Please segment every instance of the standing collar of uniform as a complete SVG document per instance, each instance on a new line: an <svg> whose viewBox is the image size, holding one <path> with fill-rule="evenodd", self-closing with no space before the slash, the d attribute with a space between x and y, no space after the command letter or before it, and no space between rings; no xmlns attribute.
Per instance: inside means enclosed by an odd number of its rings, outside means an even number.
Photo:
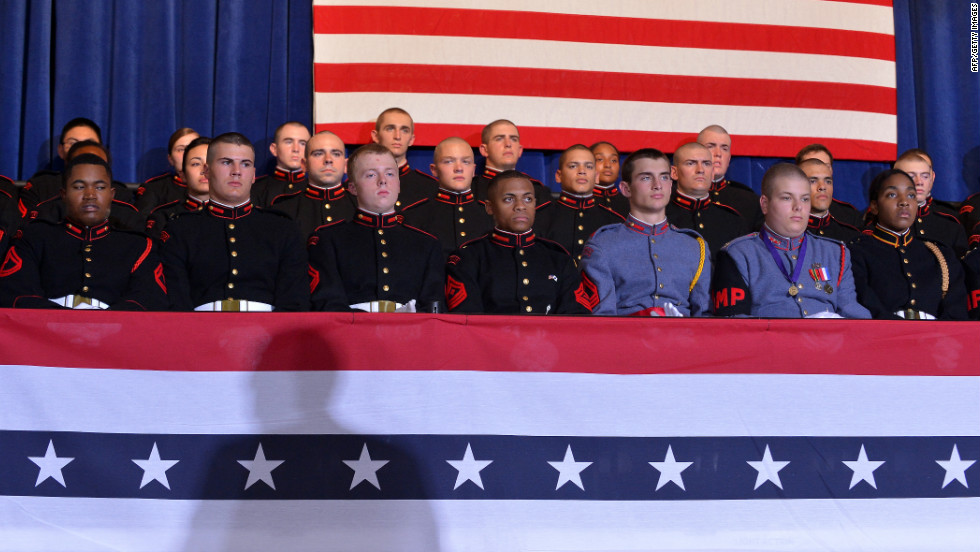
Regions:
<svg viewBox="0 0 980 552"><path fill-rule="evenodd" d="M307 177L304 169L289 170L276 168L273 174L275 179L288 182L295 183L301 182Z"/></svg>
<svg viewBox="0 0 980 552"><path fill-rule="evenodd" d="M172 179L174 183L175 184L186 189L187 185L185 182L179 175L175 174Z"/></svg>
<svg viewBox="0 0 980 552"><path fill-rule="evenodd" d="M84 227L67 220L64 221L66 233L83 241L93 241L104 237L108 235L110 231L108 219L106 221L91 227Z"/></svg>
<svg viewBox="0 0 980 552"><path fill-rule="evenodd" d="M932 202L932 198L931 196L926 199L924 203L918 206L917 216L921 217L929 215Z"/></svg>
<svg viewBox="0 0 980 552"><path fill-rule="evenodd" d="M625 223L628 228L642 234L649 235L659 235L665 233L669 228L669 223L666 218L655 225L651 225L639 220L630 213Z"/></svg>
<svg viewBox="0 0 980 552"><path fill-rule="evenodd" d="M599 197L614 197L620 194L617 184L613 184L606 187L597 184L594 188L593 195Z"/></svg>
<svg viewBox="0 0 980 552"><path fill-rule="evenodd" d="M805 236L805 232L799 236L791 238L780 235L771 230L767 225L763 225L763 227L759 232L774 245L777 249L789 251L798 249L802 243Z"/></svg>
<svg viewBox="0 0 980 552"><path fill-rule="evenodd" d="M188 195L184 198L183 206L189 211L197 211L203 209L207 201L203 201L192 197Z"/></svg>
<svg viewBox="0 0 980 552"><path fill-rule="evenodd" d="M808 224L808 228L815 229L824 228L829 226L832 218L828 210L822 215L818 215L811 213L809 216Z"/></svg>
<svg viewBox="0 0 980 552"><path fill-rule="evenodd" d="M709 193L712 192L717 192L722 190L726 188L728 184L727 178L723 177L721 179L712 182L709 189Z"/></svg>
<svg viewBox="0 0 980 552"><path fill-rule="evenodd" d="M342 183L341 183L329 188L324 188L314 185L310 180L305 191L305 195L311 199L320 200L328 200L332 201L337 200L345 196L346 191Z"/></svg>
<svg viewBox="0 0 980 552"><path fill-rule="evenodd" d="M404 176L408 174L412 169L409 163L405 162L403 165L399 166L399 177Z"/></svg>
<svg viewBox="0 0 980 552"><path fill-rule="evenodd" d="M215 217L227 219L238 219L249 215L253 210L253 205L250 200L236 207L229 207L212 200L208 202L207 209Z"/></svg>
<svg viewBox="0 0 980 552"><path fill-rule="evenodd" d="M505 231L495 227L491 235L491 242L506 247L513 247L524 248L532 246L535 242L535 235L532 229L520 234Z"/></svg>
<svg viewBox="0 0 980 552"><path fill-rule="evenodd" d="M393 211L385 214L379 214L370 212L359 208L353 220L360 225L372 228L390 228L400 224L402 217Z"/></svg>
<svg viewBox="0 0 980 552"><path fill-rule="evenodd" d="M558 198L557 203L566 207L578 210L581 210L593 208L596 204L594 195L579 196L563 190Z"/></svg>
<svg viewBox="0 0 980 552"><path fill-rule="evenodd" d="M914 238L913 233L908 229L904 232L899 234L887 229L876 223L872 230L871 235L878 240L894 247L907 246Z"/></svg>
<svg viewBox="0 0 980 552"><path fill-rule="evenodd" d="M472 190L468 189L465 191L458 192L440 187L437 192L435 200L442 203L453 205L462 205L470 203L474 201L475 197Z"/></svg>
<svg viewBox="0 0 980 552"><path fill-rule="evenodd" d="M673 202L684 209L694 211L699 211L711 204L710 196L698 199L692 198L676 190L671 200Z"/></svg>

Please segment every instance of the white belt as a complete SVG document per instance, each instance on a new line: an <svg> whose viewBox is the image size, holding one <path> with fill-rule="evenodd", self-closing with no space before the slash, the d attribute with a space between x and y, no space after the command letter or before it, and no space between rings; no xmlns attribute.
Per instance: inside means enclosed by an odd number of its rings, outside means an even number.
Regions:
<svg viewBox="0 0 980 552"><path fill-rule="evenodd" d="M920 320L935 320L936 317L928 313L923 311L919 311L912 309L896 311L895 314L900 317L905 319Z"/></svg>
<svg viewBox="0 0 980 552"><path fill-rule="evenodd" d="M68 295L60 298L48 299L57 304L68 308L81 310L108 309L109 305L96 299L86 297L78 295Z"/></svg>
<svg viewBox="0 0 980 552"><path fill-rule="evenodd" d="M350 309L361 310L374 313L379 312L407 312L412 313L416 312L416 300L413 299L404 304L385 300L364 302L350 305Z"/></svg>
<svg viewBox="0 0 980 552"><path fill-rule="evenodd" d="M214 301L197 306L194 310L202 312L269 312L273 311L273 306L262 302L242 300L225 300L221 301Z"/></svg>

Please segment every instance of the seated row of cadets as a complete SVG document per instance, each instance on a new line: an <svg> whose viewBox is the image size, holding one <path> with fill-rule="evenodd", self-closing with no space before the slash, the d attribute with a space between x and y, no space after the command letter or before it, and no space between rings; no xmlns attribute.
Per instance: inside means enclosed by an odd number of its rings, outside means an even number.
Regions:
<svg viewBox="0 0 980 552"><path fill-rule="evenodd" d="M556 177L563 187L563 199L538 208L533 182L515 170L500 172L487 184L484 210L493 220L491 231L454 249L447 258L436 237L403 222L413 211L395 212L400 189L397 161L388 149L376 143L359 148L344 164L343 145L334 134L322 131L308 145L311 168L335 180L349 167L349 191L358 201L352 219L342 218L316 228L304 249L300 230L278 211L255 209L250 199L255 150L243 135L230 133L213 140L198 137L187 146L183 161L188 193L207 188L210 200L203 209L183 207L194 198L187 196L174 217L158 217L160 246L138 233L115 229L108 221L113 194L110 162L94 152L70 156L63 182L64 221L33 223L9 251L0 269L0 305L24 307L265 311L337 310L449 312L701 316L705 315L787 317L966 318L965 273L953 251L912 233L917 189L906 172L894 169L874 179L870 199L874 228L852 241L853 254L839 241L807 233L813 186L822 186L795 165L777 164L765 174L760 208L764 217L763 229L728 242L713 260L710 243L698 231L669 223L668 209L676 199L672 180L703 185L712 163L705 147L694 143L681 146L672 164L664 153L650 149L637 151L624 162L622 191L631 206L627 220L600 204L598 211L613 221L598 227L581 249L581 277L565 247L540 235L553 230L566 239L578 235L595 204L587 189L595 177L595 155L583 145L565 150ZM466 196L465 181L473 176L472 152L462 140L453 138L437 146L433 169L446 183L443 193ZM460 197L444 203L455 218ZM534 230L539 214L549 222ZM425 199L417 207L441 202Z"/></svg>

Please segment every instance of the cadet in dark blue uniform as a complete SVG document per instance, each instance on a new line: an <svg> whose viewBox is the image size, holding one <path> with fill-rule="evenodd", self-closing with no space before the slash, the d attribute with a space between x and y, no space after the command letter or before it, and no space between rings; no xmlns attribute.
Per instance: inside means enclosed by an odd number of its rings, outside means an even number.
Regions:
<svg viewBox="0 0 980 552"><path fill-rule="evenodd" d="M399 198L395 205L396 210L401 210L420 201L434 196L438 188L437 181L433 176L413 168L409 164L407 160L407 150L415 141L414 122L409 113L403 109L396 107L385 109L376 119L375 128L371 133L372 141L389 149L395 158L399 171L399 181L401 190L399 194Z"/></svg>
<svg viewBox="0 0 980 552"><path fill-rule="evenodd" d="M534 188L530 181L520 173L512 170L501 173L492 180L488 188L489 198L487 209L494 219L495 227L490 234L466 244L451 255L447 264L446 301L451 312L505 314L587 314L598 301L594 287L585 287L567 251L555 242L536 237L533 228L535 213Z"/></svg>
<svg viewBox="0 0 980 552"><path fill-rule="evenodd" d="M625 217L629 214L630 208L629 200L620 192L618 184L620 173L620 154L617 148L611 143L603 141L593 144L590 148L596 158L596 168L598 175L598 181L593 191L597 202L610 208Z"/></svg>
<svg viewBox="0 0 980 552"><path fill-rule="evenodd" d="M477 177L474 182L474 190L478 200L486 202L488 198L488 189L490 181L499 173L509 170L515 170L523 151L518 128L513 122L505 119L498 119L485 126L481 133L481 139L480 152L486 159L484 170ZM552 199L551 191L539 181L523 174L533 184L537 205L542 205Z"/></svg>
<svg viewBox="0 0 980 552"><path fill-rule="evenodd" d="M444 140L435 148L434 157L430 169L437 177L440 185L435 197L423 200L410 206L403 211L405 223L419 228L438 238L445 258L463 244L493 229L493 220L487 212L484 203L476 200L471 187L475 172L475 163L473 151L469 144L461 138L452 137Z"/></svg>
<svg viewBox="0 0 980 552"><path fill-rule="evenodd" d="M811 235L806 232L809 210L810 186L805 174L795 165L780 162L769 169L763 178L761 206L767 220L760 232L747 235L732 242L719 252L715 265L712 286L713 307L716 314L722 316L744 315L779 318L827 317L870 318L869 312L857 302L849 253L841 242Z"/></svg>
<svg viewBox="0 0 980 552"><path fill-rule="evenodd" d="M830 211L833 200L833 178L832 167L817 159L809 158L797 164L806 175L810 184L810 213L808 225L808 229L812 234L832 238L845 243L861 234L859 229L838 220Z"/></svg>
<svg viewBox="0 0 980 552"><path fill-rule="evenodd" d="M255 179L254 148L245 136L237 133L227 133L214 138L208 148L206 174L209 186L210 200L205 210L183 214L171 222L161 236L164 265L170 298L175 309L206 311L300 311L309 309L309 281L307 275L307 259L303 239L294 223L282 214L261 210L250 202L250 188Z"/></svg>
<svg viewBox="0 0 980 552"><path fill-rule="evenodd" d="M314 310L386 312L438 312L442 310L444 266L438 239L424 232L401 223L402 216L394 211L399 191L398 169L391 151L378 144L368 144L355 151L349 159L349 188L356 196L359 208L353 220L330 223L318 229L309 240L309 270Z"/></svg>
<svg viewBox="0 0 980 552"><path fill-rule="evenodd" d="M570 252L577 265L581 258L584 244L595 231L604 226L624 222L624 218L613 210L598 202L593 194L596 178L594 155L589 148L581 144L576 144L565 150L561 156L555 177L561 188L561 194L557 200L538 206L535 218L535 233L539 236L557 242Z"/></svg>
<svg viewBox="0 0 980 552"><path fill-rule="evenodd" d="M861 229L865 227L864 213L849 203L833 197L827 210L837 221L854 228ZM815 159L820 161L832 169L833 163L833 155L827 147L821 144L815 143L804 147L795 155L795 164L801 167L803 162L809 159Z"/></svg>
<svg viewBox="0 0 980 552"><path fill-rule="evenodd" d="M183 127L173 133L168 142L168 159L173 171L150 178L137 189L134 195L134 204L142 216L147 217L157 206L181 200L185 197L187 187L183 177L183 157L186 149L190 143L200 136L193 128Z"/></svg>
<svg viewBox="0 0 980 552"><path fill-rule="evenodd" d="M116 198L121 196L126 197L130 193L125 184L114 180L112 186L115 196L112 200L112 207L110 215L110 222L114 227L121 229L142 232L146 222L131 203ZM60 193L42 201L27 213L26 219L30 220L41 219L59 223L66 215L65 206ZM111 166L112 159L108 150L100 143L93 141L81 141L73 144L67 153L66 158L69 162L77 156L84 154L94 154L101 158ZM60 182L64 175L59 172L57 177Z"/></svg>
<svg viewBox="0 0 980 552"><path fill-rule="evenodd" d="M304 190L282 195L272 200L273 208L284 213L297 222L303 236L309 237L315 229L323 225L342 220L351 220L356 212L355 202L344 186L343 181L347 166L345 155L345 145L333 132L322 131L311 138L306 145L306 160L308 183Z"/></svg>
<svg viewBox="0 0 980 552"><path fill-rule="evenodd" d="M728 242L747 233L749 229L744 219L734 208L714 201L709 194L713 169L713 156L708 148L697 143L688 143L678 148L674 155L670 176L678 183L666 211L668 220L677 227L694 230L707 241L712 258Z"/></svg>
<svg viewBox="0 0 980 552"><path fill-rule="evenodd" d="M108 163L96 155L82 154L70 160L64 174L63 201L66 205L66 218L58 223L41 220L34 221L25 228L22 237L14 242L0 267L0 305L5 307L140 310L162 310L167 308L166 290L161 263L153 241L142 235L112 228L108 221L112 197L111 170Z"/></svg>
<svg viewBox="0 0 980 552"><path fill-rule="evenodd" d="M291 121L282 124L275 130L273 142L269 145L269 150L276 159L276 167L272 174L258 177L252 187L251 198L254 204L261 207L268 207L277 196L303 190L306 186L306 173L303 161L307 142L310 138L310 132L304 124L297 121Z"/></svg>
<svg viewBox="0 0 980 552"><path fill-rule="evenodd" d="M679 229L669 224L665 212L671 193L670 164L665 154L656 149L642 149L630 155L623 166L623 193L630 199L631 211L626 222L602 227L587 242L582 259L583 283L596 287L599 301L592 313L608 315L676 316L705 316L710 310L709 291L711 266L704 240L693 230Z"/></svg>
<svg viewBox="0 0 980 552"><path fill-rule="evenodd" d="M747 229L754 230L758 229L763 222L763 216L759 207L759 196L747 185L727 179L727 173L731 159L731 138L727 130L719 125L709 125L698 134L697 142L709 149L712 159L713 170L711 177L710 197L715 202L733 207L745 220Z"/></svg>
<svg viewBox="0 0 980 552"><path fill-rule="evenodd" d="M198 137L188 144L186 148L181 153L181 174L185 176L182 184L184 192L184 196L158 206L152 210L146 224L146 233L155 239L159 239L167 224L182 214L203 210L209 199L209 188L207 178L204 172L206 165L207 151L211 139L207 137Z"/></svg>
<svg viewBox="0 0 980 552"><path fill-rule="evenodd" d="M911 230L916 214L916 186L904 171L892 169L877 176L871 184L869 210L873 217L873 225L868 234L862 235L849 243L858 299L871 313L874 318L891 319L926 319L965 320L967 316L967 298L962 267L952 250L941 244L917 238Z"/></svg>
<svg viewBox="0 0 980 552"><path fill-rule="evenodd" d="M18 208L19 189L12 180L5 176L0 175L0 256L5 254L11 237L15 233L21 222L21 218Z"/></svg>
<svg viewBox="0 0 980 552"><path fill-rule="evenodd" d="M951 248L957 256L964 256L968 249L968 243L965 231L957 218L935 203L931 195L935 177L930 160L922 155L919 150L910 150L900 155L893 167L907 173L915 184L918 204L917 216L912 230L916 237L941 243Z"/></svg>

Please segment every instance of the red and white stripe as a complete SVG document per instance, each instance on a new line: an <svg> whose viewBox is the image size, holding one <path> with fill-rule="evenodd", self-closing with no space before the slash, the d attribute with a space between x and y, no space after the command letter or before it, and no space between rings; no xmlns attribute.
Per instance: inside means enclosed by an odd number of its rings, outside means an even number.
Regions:
<svg viewBox="0 0 980 552"><path fill-rule="evenodd" d="M740 155L791 156L803 145L816 141L828 145L838 158L881 160L894 158L897 138L895 52L891 2L876 0L837 2L820 0L716 1L689 2L649 1L599 3L579 1L495 2L348 1L316 0L314 6L315 116L317 129L330 128L351 144L367 142L374 118L386 107L401 106L414 115L418 145L432 145L448 135L460 135L477 145L482 126L497 118L510 118L520 127L525 148L560 149L575 142L612 141L626 151L649 145L671 151L709 124L722 124L734 137L733 150Z"/></svg>

